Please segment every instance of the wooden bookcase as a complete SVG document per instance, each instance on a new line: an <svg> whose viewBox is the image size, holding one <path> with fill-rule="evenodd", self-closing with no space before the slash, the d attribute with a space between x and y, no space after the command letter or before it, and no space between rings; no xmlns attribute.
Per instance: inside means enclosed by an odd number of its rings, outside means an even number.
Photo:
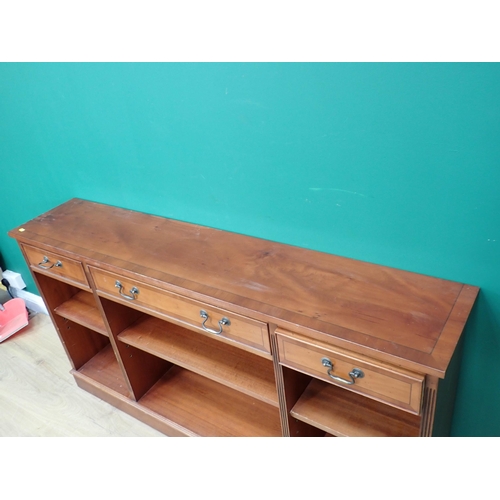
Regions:
<svg viewBox="0 0 500 500"><path fill-rule="evenodd" d="M69 358L77 385L170 436L430 436L439 416L439 435L449 431L452 404L436 413L438 399L453 401L457 371L448 368L459 365L461 335L479 288L448 281L78 199L74 199L9 232L19 244Z"/></svg>

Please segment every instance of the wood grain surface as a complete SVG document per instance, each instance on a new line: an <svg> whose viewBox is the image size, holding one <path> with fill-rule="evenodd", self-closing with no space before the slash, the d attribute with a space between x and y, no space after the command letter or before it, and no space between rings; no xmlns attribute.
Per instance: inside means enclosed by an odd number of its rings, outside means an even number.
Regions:
<svg viewBox="0 0 500 500"><path fill-rule="evenodd" d="M214 305L229 306L236 312L250 312L252 317L345 346L415 369L443 377L457 341L478 292L476 287L269 241L77 199L73 199L10 232L11 236L25 243L35 243L43 250L55 250L64 257L81 259L87 264L96 264L111 271L118 269L130 277L138 277L175 291L181 288L192 298L210 297ZM454 325L447 325L450 317Z"/></svg>

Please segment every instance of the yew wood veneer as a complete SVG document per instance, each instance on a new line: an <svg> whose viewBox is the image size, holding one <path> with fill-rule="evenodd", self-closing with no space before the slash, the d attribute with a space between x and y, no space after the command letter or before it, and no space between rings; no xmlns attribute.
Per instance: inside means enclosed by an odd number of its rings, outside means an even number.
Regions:
<svg viewBox="0 0 500 500"><path fill-rule="evenodd" d="M460 338L478 292L476 287L319 252L78 199L74 199L9 232L19 244L68 355L77 385L171 436L425 436L448 433L460 358Z"/></svg>

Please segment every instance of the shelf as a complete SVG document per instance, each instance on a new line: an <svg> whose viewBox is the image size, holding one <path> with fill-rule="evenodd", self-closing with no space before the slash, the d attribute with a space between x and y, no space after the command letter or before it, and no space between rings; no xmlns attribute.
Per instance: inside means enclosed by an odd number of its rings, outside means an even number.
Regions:
<svg viewBox="0 0 500 500"><path fill-rule="evenodd" d="M337 436L361 436L368 437L385 436L419 436L421 417L403 411L369 399L342 388L324 382L313 378L308 386L291 411L291 415L299 420L323 430L327 433Z"/></svg>
<svg viewBox="0 0 500 500"><path fill-rule="evenodd" d="M103 320L97 307L93 296L90 292L80 291L70 299L66 301L59 306L55 308L55 312L60 316L70 320L81 325L89 328L103 335L108 336L108 333Z"/></svg>
<svg viewBox="0 0 500 500"><path fill-rule="evenodd" d="M155 384L147 394L140 399L139 404L178 424L196 435L213 437L222 436L241 436L266 437L282 435L279 413L278 409L187 370L174 366Z"/></svg>
<svg viewBox="0 0 500 500"><path fill-rule="evenodd" d="M167 360L262 401L278 408L279 406L272 361L223 343L214 338L207 337L190 331L181 327L156 318L146 316L118 335L118 340Z"/></svg>
<svg viewBox="0 0 500 500"><path fill-rule="evenodd" d="M76 375L81 374L124 396L129 396L128 387L112 348L109 343L107 346L91 359L74 374Z"/></svg>

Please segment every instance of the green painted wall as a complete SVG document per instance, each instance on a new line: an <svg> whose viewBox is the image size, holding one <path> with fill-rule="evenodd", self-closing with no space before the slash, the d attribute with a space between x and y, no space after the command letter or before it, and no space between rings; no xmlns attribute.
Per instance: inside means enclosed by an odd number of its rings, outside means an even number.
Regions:
<svg viewBox="0 0 500 500"><path fill-rule="evenodd" d="M0 223L0 250L9 268L21 272L31 291L36 291L16 245L5 232L74 196L293 244L480 286L482 290L467 331L453 430L453 435L500 436L500 64L0 64L0 157L2 204Z"/></svg>

